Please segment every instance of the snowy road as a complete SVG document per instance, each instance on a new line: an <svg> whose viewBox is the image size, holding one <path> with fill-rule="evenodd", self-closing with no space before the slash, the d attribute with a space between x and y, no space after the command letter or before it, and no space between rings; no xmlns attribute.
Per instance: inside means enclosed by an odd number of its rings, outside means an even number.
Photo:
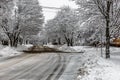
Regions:
<svg viewBox="0 0 120 80"><path fill-rule="evenodd" d="M79 67L80 66L76 64L79 62L79 57L80 57L78 53L77 54L57 53L44 53L42 54L25 54L12 58L8 58L10 59L0 61L0 80L75 80L75 77L77 77L77 72Z"/></svg>

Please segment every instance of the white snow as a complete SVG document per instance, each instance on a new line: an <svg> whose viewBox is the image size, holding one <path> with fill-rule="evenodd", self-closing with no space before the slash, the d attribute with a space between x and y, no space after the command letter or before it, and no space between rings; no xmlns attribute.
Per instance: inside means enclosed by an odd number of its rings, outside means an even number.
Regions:
<svg viewBox="0 0 120 80"><path fill-rule="evenodd" d="M10 57L22 54L23 52L22 51L27 49L33 45L27 44L29 45L20 45L16 48L11 47L7 46L4 46L0 45L0 57L2 58L6 57Z"/></svg>
<svg viewBox="0 0 120 80"><path fill-rule="evenodd" d="M70 47L69 48L66 44L64 45L60 47L59 46L59 50L69 52L76 52L76 50Z"/></svg>
<svg viewBox="0 0 120 80"><path fill-rule="evenodd" d="M77 75L80 64L76 64L79 63L80 57L81 59L81 54L71 54L73 55L68 55L70 56L66 55L67 57L66 58L68 62L67 66L64 72L58 80L76 80Z"/></svg>
<svg viewBox="0 0 120 80"><path fill-rule="evenodd" d="M14 48L8 47L6 47L0 50L0 55L3 57L13 56L21 54L21 52L19 52Z"/></svg>
<svg viewBox="0 0 120 80"><path fill-rule="evenodd" d="M71 63L68 64L67 68L64 72L62 76L61 75L60 80L64 79L65 78L69 80L73 78L74 78L74 75L75 77L78 71L78 75L77 80L120 80L120 48L112 47L111 48L111 58L109 59L102 58L100 55L100 48L96 48L87 46L79 46L69 47L66 45L64 45L58 48L61 50L73 52L80 51L84 51L84 53L79 55L76 55L76 57L72 57L70 60ZM0 57L7 57L11 56L20 55L21 53L20 51L28 48L32 46L33 45L21 45L23 46L18 46L18 48L13 48L4 46L0 46ZM49 44L46 46L54 47L56 46ZM103 53L105 50L105 48L103 48ZM79 64L74 64L77 62ZM74 67L73 69L71 68ZM69 77L67 76L70 75ZM71 70L72 72L70 72ZM73 74L71 73L75 73Z"/></svg>
<svg viewBox="0 0 120 80"><path fill-rule="evenodd" d="M28 48L34 46L31 44L25 44L27 45L22 45Z"/></svg>
<svg viewBox="0 0 120 80"><path fill-rule="evenodd" d="M85 52L85 47L87 46L73 46L75 47L70 47L72 48L77 52Z"/></svg>
<svg viewBox="0 0 120 80"><path fill-rule="evenodd" d="M119 55L120 51L119 48L111 48L111 54L112 52L111 57L111 59L105 59L101 57L100 56L100 49L90 48L86 48L86 51L83 55L82 53L81 59L79 64L81 64L79 71L79 77L78 75L77 80L120 80L120 61L119 63L120 59L120 53ZM115 56L115 52L117 52L117 56Z"/></svg>
<svg viewBox="0 0 120 80"><path fill-rule="evenodd" d="M74 52L72 53L77 52L85 52L84 47L80 46L73 46L75 47L67 46L66 44L58 48L60 50L66 52Z"/></svg>
<svg viewBox="0 0 120 80"><path fill-rule="evenodd" d="M61 45L54 45L50 43L49 43L46 45L43 46L47 46L51 48L55 48L61 51L68 52L84 52L85 51L83 46L78 46L70 47L72 46L67 46L67 44Z"/></svg>
<svg viewBox="0 0 120 80"><path fill-rule="evenodd" d="M18 47L16 49L17 51L22 52L23 50L27 50L29 48L33 46L34 45L29 44L25 44L27 45L18 45Z"/></svg>
<svg viewBox="0 0 120 80"><path fill-rule="evenodd" d="M47 46L51 48L55 48L55 45L51 44L53 43L49 43L43 46Z"/></svg>

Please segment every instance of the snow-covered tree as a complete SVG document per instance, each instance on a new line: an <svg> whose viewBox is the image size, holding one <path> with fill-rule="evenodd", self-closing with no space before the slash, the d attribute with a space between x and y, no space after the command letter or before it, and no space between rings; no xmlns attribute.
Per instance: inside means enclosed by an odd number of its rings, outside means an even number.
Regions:
<svg viewBox="0 0 120 80"><path fill-rule="evenodd" d="M19 38L23 38L23 41L25 37L26 39L26 36L35 35L38 33L39 33L41 26L42 28L44 18L43 17L42 11L42 7L39 5L38 0L12 0L14 1L10 1L12 2L8 4L10 5L6 5L8 9L6 9L4 13L5 13L5 14L1 16L1 26L4 31L5 34L7 35L10 42L10 45L13 46L17 46Z"/></svg>
<svg viewBox="0 0 120 80"><path fill-rule="evenodd" d="M5 0L6 1L1 0L1 4L0 5L1 5L0 12L0 24L1 28L0 26L1 29L1 34L3 34L2 32L4 32L4 35L6 34L7 36L7 40L8 38L11 42L10 34L12 31L11 32L12 28L12 25L11 20L12 22L11 16L12 14L13 4L12 0L11 1Z"/></svg>
<svg viewBox="0 0 120 80"><path fill-rule="evenodd" d="M57 41L61 43L61 41L58 41L58 38L62 38L61 37L58 25L55 23L58 22L54 19L48 21L47 22L44 28L46 30L43 32L48 32L44 35L46 35L46 38L48 43L53 42L51 43L56 43Z"/></svg>
<svg viewBox="0 0 120 80"><path fill-rule="evenodd" d="M72 9L71 9L68 7L61 7L63 8L59 11L58 12L56 16L53 20L48 22L47 26L51 26L52 27L52 31L53 29L55 33L58 33L53 36L58 36L64 38L64 39L68 46L73 46L74 42L74 36L78 26L76 26L77 23L79 18L77 14L76 16L76 11ZM60 39L59 37L58 39Z"/></svg>
<svg viewBox="0 0 120 80"><path fill-rule="evenodd" d="M119 5L120 1L118 0L73 0L79 5L79 9L84 11L88 13L90 15L97 16L95 15L101 16L101 21L103 18L104 22L105 29L106 41L106 58L110 58L110 52L109 48L110 42L110 33L116 29L116 28L118 29L120 25L119 22L120 24L120 14L119 16L120 11L120 7Z"/></svg>
<svg viewBox="0 0 120 80"><path fill-rule="evenodd" d="M23 38L24 39L25 39L31 35L35 35L38 34L41 29L43 25L44 19L42 12L42 8L39 4L38 0L18 0L17 4L16 5L18 8L18 15L20 22L21 34Z"/></svg>

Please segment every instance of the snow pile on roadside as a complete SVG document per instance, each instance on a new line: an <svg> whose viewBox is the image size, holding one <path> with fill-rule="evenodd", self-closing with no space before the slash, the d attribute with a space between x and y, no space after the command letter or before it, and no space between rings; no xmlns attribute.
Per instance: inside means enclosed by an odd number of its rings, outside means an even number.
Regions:
<svg viewBox="0 0 120 80"><path fill-rule="evenodd" d="M80 52L85 52L85 47L87 46L72 46L74 47L70 47L73 48L75 51Z"/></svg>
<svg viewBox="0 0 120 80"><path fill-rule="evenodd" d="M59 46L58 50L66 52L75 52L77 51L73 48L66 45L64 45L60 47Z"/></svg>
<svg viewBox="0 0 120 80"><path fill-rule="evenodd" d="M56 46L51 43L47 43L49 44L43 45L51 48L56 48L54 47Z"/></svg>
<svg viewBox="0 0 120 80"><path fill-rule="evenodd" d="M7 57L11 56L20 55L21 53L22 52L18 52L15 48L8 47L6 47L0 50L0 56L3 57Z"/></svg>
<svg viewBox="0 0 120 80"><path fill-rule="evenodd" d="M79 75L77 79L80 80L120 80L120 71L114 64L107 60L100 57L92 51L86 53L84 53L81 58L81 61L79 61L83 63L82 64L80 63L81 64L81 68L79 70Z"/></svg>
<svg viewBox="0 0 120 80"><path fill-rule="evenodd" d="M20 51L26 50L34 45L30 44L27 44L25 45L19 45L16 49L16 50L22 52Z"/></svg>
<svg viewBox="0 0 120 80"><path fill-rule="evenodd" d="M28 48L34 46L31 44L26 44L28 45L23 45Z"/></svg>

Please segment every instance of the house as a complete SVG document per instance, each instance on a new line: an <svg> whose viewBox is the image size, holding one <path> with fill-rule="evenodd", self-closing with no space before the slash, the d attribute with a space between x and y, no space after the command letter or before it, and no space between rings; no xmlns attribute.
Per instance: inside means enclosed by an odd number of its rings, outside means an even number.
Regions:
<svg viewBox="0 0 120 80"><path fill-rule="evenodd" d="M116 38L112 39L112 40L110 44L111 46L120 47L120 38Z"/></svg>

